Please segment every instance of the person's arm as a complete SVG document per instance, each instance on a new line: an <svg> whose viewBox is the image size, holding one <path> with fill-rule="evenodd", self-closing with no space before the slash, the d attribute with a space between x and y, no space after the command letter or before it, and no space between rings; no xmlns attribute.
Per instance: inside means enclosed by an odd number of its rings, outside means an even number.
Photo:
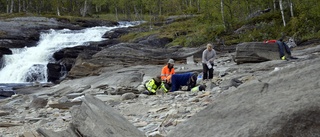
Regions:
<svg viewBox="0 0 320 137"><path fill-rule="evenodd" d="M171 75L175 74L175 70L176 69L172 68L172 74Z"/></svg>
<svg viewBox="0 0 320 137"><path fill-rule="evenodd" d="M209 61L206 59L207 50L204 50L202 54L202 62L205 63Z"/></svg>
<svg viewBox="0 0 320 137"><path fill-rule="evenodd" d="M161 90L162 88L164 92L168 92L168 89L166 88L164 83L162 81L160 88Z"/></svg>
<svg viewBox="0 0 320 137"><path fill-rule="evenodd" d="M166 67L163 67L161 73L161 80L165 81L167 77L166 74Z"/></svg>
<svg viewBox="0 0 320 137"><path fill-rule="evenodd" d="M209 59L209 60L212 64L216 56L216 51L213 49L212 48L213 53L213 57Z"/></svg>

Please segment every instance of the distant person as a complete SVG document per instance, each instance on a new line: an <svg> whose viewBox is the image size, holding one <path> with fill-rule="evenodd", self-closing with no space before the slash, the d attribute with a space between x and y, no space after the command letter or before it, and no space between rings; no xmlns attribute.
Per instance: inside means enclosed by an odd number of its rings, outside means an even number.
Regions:
<svg viewBox="0 0 320 137"><path fill-rule="evenodd" d="M214 78L213 77L213 71L214 59L216 56L216 52L213 48L212 44L207 44L207 48L203 51L202 58L203 74L203 80L210 79Z"/></svg>
<svg viewBox="0 0 320 137"><path fill-rule="evenodd" d="M198 73L194 72L189 72L187 73L173 74L171 78L171 82L172 86L170 90L170 92L172 92L180 90L182 86L188 87L185 89L183 89L189 91L193 88L197 86L196 85Z"/></svg>
<svg viewBox="0 0 320 137"><path fill-rule="evenodd" d="M289 59L297 59L297 58L292 56L291 53L290 49L286 43L282 41L284 40L281 38L275 42L277 43L280 55L280 59L283 60L287 60L288 58L286 58L285 53L286 52L289 56Z"/></svg>
<svg viewBox="0 0 320 137"><path fill-rule="evenodd" d="M169 59L168 63L162 68L161 75L161 79L165 84L167 88L171 87L171 78L173 74L175 74L174 64L174 60L173 59Z"/></svg>
<svg viewBox="0 0 320 137"><path fill-rule="evenodd" d="M155 95L158 90L163 90L163 92L167 92L168 91L165 87L164 83L161 81L161 77L160 76L156 76L158 77L155 77L151 79L147 82L144 85L146 89L145 93L144 91L143 94L154 95Z"/></svg>

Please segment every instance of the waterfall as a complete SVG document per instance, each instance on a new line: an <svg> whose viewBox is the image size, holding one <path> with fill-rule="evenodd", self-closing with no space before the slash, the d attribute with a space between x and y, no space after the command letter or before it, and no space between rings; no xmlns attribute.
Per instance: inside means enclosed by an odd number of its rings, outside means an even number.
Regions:
<svg viewBox="0 0 320 137"><path fill-rule="evenodd" d="M77 46L86 44L86 42L95 41L100 41L105 40L101 37L107 32L115 28L132 26L137 24L133 24L121 23L121 25L114 27L97 27L89 28L81 30L71 30L67 29L59 30L54 30L52 29L40 34L40 39L36 46L32 47L25 48L19 49L11 49L14 53L11 55L3 55L3 61L4 67L0 71L0 83L23 83L28 81L47 82L47 64L55 59L52 58L53 53L60 50L64 48Z"/></svg>

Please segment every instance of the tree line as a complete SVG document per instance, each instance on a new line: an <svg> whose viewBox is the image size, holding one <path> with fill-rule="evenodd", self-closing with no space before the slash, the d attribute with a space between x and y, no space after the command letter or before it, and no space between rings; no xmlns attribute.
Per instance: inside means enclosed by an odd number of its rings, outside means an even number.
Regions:
<svg viewBox="0 0 320 137"><path fill-rule="evenodd" d="M298 29L304 26L315 26L311 29L308 27L307 31L317 32L320 28L316 22L320 17L320 5L318 0L0 0L0 13L12 14L17 13L31 13L41 15L48 15L67 16L89 16L103 14L113 14L118 18L118 14L125 15L127 20L144 20L143 15L149 15L155 19L158 19L164 16L177 15L200 15L202 23L210 23L215 22L215 24L219 23L223 26L225 30L231 30L240 22L246 21L248 18L256 16L255 14L263 12L267 9L280 15L283 26L291 25L290 29Z"/></svg>

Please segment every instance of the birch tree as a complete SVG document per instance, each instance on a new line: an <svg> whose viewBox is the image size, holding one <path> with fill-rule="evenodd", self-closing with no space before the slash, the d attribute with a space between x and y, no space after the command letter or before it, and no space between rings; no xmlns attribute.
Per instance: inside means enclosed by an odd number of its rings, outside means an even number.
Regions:
<svg viewBox="0 0 320 137"><path fill-rule="evenodd" d="M221 10L221 14L224 28L226 31L226 23L224 15L224 0L221 0L220 2Z"/></svg>
<svg viewBox="0 0 320 137"><path fill-rule="evenodd" d="M7 2L6 7L7 8L6 13L9 13L9 0L5 1Z"/></svg>
<svg viewBox="0 0 320 137"><path fill-rule="evenodd" d="M279 0L279 4L282 17L284 27L285 25L286 27L286 24L284 14L282 2L282 0Z"/></svg>
<svg viewBox="0 0 320 137"><path fill-rule="evenodd" d="M85 17L87 13L88 8L87 4L87 0L85 0L84 3L84 4L83 8L80 9L80 13L82 17Z"/></svg>
<svg viewBox="0 0 320 137"><path fill-rule="evenodd" d="M293 4L292 0L289 1L290 7L291 18L292 17L294 17L293 8Z"/></svg>
<svg viewBox="0 0 320 137"><path fill-rule="evenodd" d="M13 13L14 4L14 0L11 0L10 11L10 13Z"/></svg>

